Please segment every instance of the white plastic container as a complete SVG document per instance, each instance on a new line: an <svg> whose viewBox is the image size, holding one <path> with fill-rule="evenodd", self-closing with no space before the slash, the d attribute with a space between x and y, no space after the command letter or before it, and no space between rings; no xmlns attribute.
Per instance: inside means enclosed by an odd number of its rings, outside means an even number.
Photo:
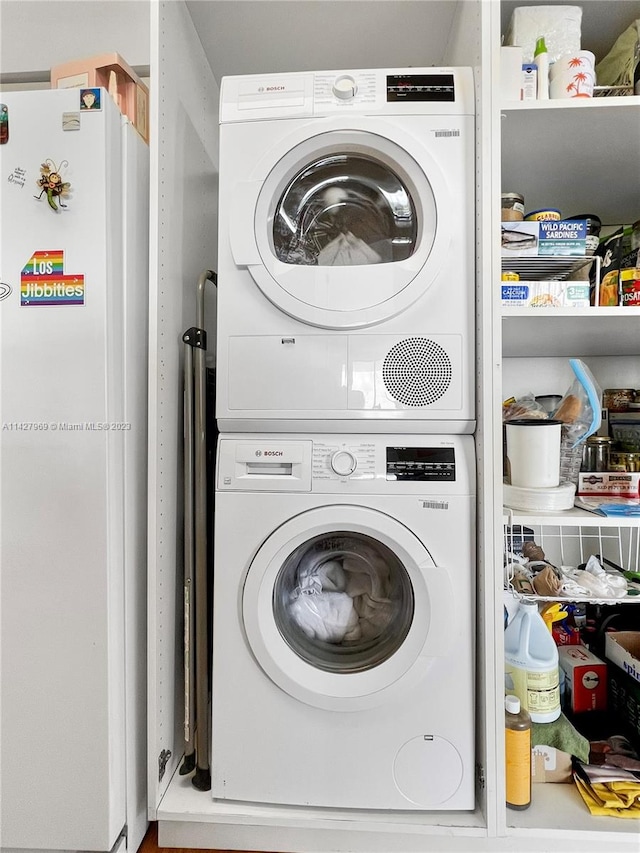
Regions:
<svg viewBox="0 0 640 853"><path fill-rule="evenodd" d="M560 484L560 468L561 424L560 420L525 418L505 422L508 478L512 486L526 488L554 488Z"/></svg>
<svg viewBox="0 0 640 853"><path fill-rule="evenodd" d="M535 602L521 601L514 617L505 630L504 638L505 650L505 676L506 692L519 697L522 708L527 710L533 722L544 723L555 721L561 714L559 683L558 651L554 641L541 616Z"/></svg>

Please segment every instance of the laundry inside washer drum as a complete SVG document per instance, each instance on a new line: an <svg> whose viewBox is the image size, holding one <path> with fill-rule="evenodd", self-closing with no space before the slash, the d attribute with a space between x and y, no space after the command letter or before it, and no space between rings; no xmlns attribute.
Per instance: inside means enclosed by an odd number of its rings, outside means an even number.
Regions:
<svg viewBox="0 0 640 853"><path fill-rule="evenodd" d="M296 549L283 564L274 585L273 606L275 621L283 639L298 656L316 668L332 672L351 673L370 669L382 663L395 653L405 640L413 619L414 607L412 586L407 572L399 559L389 548L369 537L355 532L337 532L308 540Z"/></svg>
<svg viewBox="0 0 640 853"><path fill-rule="evenodd" d="M337 154L321 158L308 165L289 182L276 207L273 228L273 243L276 256L281 262L297 265L341 266L397 262L410 257L414 250L418 231L416 212L409 192L399 177L386 165L370 157L348 154Z"/></svg>

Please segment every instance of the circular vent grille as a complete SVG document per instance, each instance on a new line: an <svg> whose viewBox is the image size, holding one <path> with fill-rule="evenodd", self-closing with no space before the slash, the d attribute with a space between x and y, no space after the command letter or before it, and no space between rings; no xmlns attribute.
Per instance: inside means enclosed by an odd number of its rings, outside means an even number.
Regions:
<svg viewBox="0 0 640 853"><path fill-rule="evenodd" d="M389 394L397 401L407 406L424 406L433 403L442 397L451 384L452 373L451 362L445 350L435 342L426 338L413 337L401 341L392 347L385 357L383 365L383 382Z"/></svg>

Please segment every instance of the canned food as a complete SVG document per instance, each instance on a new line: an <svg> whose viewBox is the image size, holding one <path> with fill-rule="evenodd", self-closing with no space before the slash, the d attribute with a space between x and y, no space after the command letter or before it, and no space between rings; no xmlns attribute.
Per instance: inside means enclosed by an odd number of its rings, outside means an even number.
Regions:
<svg viewBox="0 0 640 853"><path fill-rule="evenodd" d="M503 271L502 274L502 281L519 281L520 277L518 273L513 271Z"/></svg>
<svg viewBox="0 0 640 853"><path fill-rule="evenodd" d="M640 307L640 268L628 268L620 271L621 289L621 305L631 307Z"/></svg>
<svg viewBox="0 0 640 853"><path fill-rule="evenodd" d="M561 219L561 215L560 210L549 208L547 209L542 209L529 212L525 216L525 221L557 221Z"/></svg>
<svg viewBox="0 0 640 853"><path fill-rule="evenodd" d="M501 215L502 221L522 221L524 217L524 198L521 194L515 193L503 193L501 196Z"/></svg>
<svg viewBox="0 0 640 853"><path fill-rule="evenodd" d="M607 409L611 412L622 412L628 410L629 403L633 402L635 398L635 389L605 389L603 392L603 408Z"/></svg>

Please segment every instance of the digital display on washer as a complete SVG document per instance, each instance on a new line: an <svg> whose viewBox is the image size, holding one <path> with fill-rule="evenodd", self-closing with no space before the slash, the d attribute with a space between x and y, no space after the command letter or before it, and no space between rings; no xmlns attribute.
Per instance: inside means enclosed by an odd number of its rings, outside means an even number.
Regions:
<svg viewBox="0 0 640 853"><path fill-rule="evenodd" d="M387 447L386 454L386 474L388 479L419 481L455 481L455 452L453 448L407 447Z"/></svg>
<svg viewBox="0 0 640 853"><path fill-rule="evenodd" d="M387 93L387 102L408 101L414 101L455 102L455 95L454 78L453 74L404 74L402 75L387 75L386 89Z"/></svg>

